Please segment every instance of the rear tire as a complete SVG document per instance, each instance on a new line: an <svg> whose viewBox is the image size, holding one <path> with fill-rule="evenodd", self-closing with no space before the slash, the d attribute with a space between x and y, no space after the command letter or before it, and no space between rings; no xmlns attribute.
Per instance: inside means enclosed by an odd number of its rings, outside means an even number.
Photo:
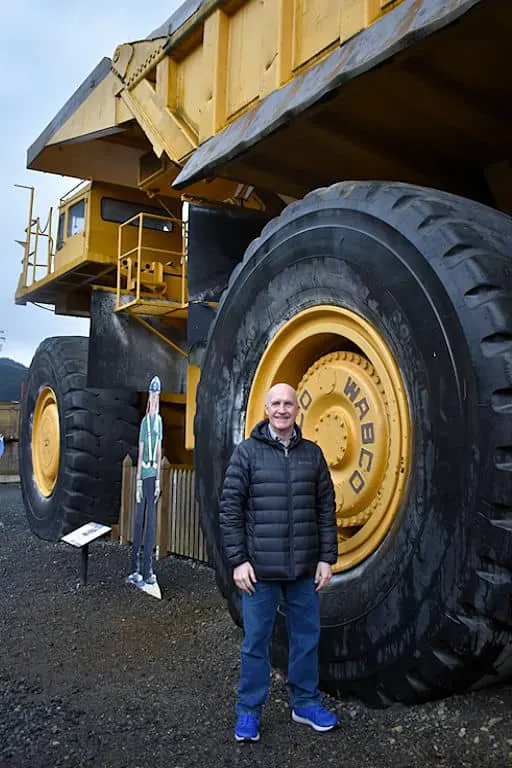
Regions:
<svg viewBox="0 0 512 768"><path fill-rule="evenodd" d="M135 458L139 414L137 393L108 390L86 389L88 339L80 337L57 337L47 339L38 347L27 375L22 409L20 443L20 475L22 492L29 526L36 535L43 539L56 540L66 533L89 521L115 524L119 517L122 462L128 452ZM38 481L34 465L32 437L35 409L43 391L52 392L58 409L59 445L55 447L58 464L56 477L47 485Z"/></svg>
<svg viewBox="0 0 512 768"><path fill-rule="evenodd" d="M378 548L362 564L336 575L322 597L321 685L332 693L353 693L371 703L414 702L443 696L466 687L510 675L512 660L512 380L512 219L483 206L448 194L404 184L342 183L310 194L267 225L233 273L211 329L197 396L196 462L202 521L219 585L238 621L241 603L220 548L217 505L225 470L235 444L244 436L249 395L259 361L278 330L301 310L320 305L342 307L359 314L383 336L394 356L405 382L412 429L408 485L393 525ZM286 669L287 640L283 613L279 613L274 635L274 663Z"/></svg>

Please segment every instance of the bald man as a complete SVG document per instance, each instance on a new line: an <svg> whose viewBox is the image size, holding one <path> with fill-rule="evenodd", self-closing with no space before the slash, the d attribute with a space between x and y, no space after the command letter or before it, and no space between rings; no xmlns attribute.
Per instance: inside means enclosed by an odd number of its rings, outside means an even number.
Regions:
<svg viewBox="0 0 512 768"><path fill-rule="evenodd" d="M241 653L241 670L236 707L237 717L234 733L236 741L257 741L259 737L259 719L269 691L270 673L269 648L276 612L282 595L285 606L289 645L288 682L290 692L293 721L305 724L320 732L331 730L337 723L337 717L322 706L318 683L318 645L320 633L319 592L329 583L337 556L337 534L333 486L325 459L319 446L303 437L296 421L298 404L295 390L286 383L278 383L269 390L266 400L267 418L256 425L249 438L236 446L226 472L220 506L220 526L225 557L232 568L234 582L241 591L244 638Z"/></svg>

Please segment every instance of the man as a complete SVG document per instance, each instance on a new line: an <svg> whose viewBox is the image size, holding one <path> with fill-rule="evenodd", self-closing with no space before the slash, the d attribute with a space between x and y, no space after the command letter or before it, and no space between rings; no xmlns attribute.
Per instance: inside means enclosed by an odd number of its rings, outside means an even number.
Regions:
<svg viewBox="0 0 512 768"><path fill-rule="evenodd" d="M319 446L304 438L295 421L298 411L297 395L291 385L279 383L269 390L266 402L267 419L257 424L250 437L236 447L226 473L220 507L220 522L224 553L233 570L233 578L242 595L244 638L241 653L241 671L236 708L238 716L234 732L236 741L257 741L259 737L259 717L268 693L270 678L269 645L281 593L284 598L289 645L288 684L290 688L293 720L310 726L317 731L330 731L337 723L336 715L323 708L318 687L318 646L320 631L319 591L329 583L337 556L337 535L333 486L325 459Z"/></svg>
<svg viewBox="0 0 512 768"><path fill-rule="evenodd" d="M152 585L156 583L156 578L153 572L153 552L156 529L156 504L160 495L160 478L162 431L162 420L159 414L159 402L161 386L159 377L155 375L150 382L147 409L146 414L141 422L139 434L139 446L136 476L136 499L137 505L135 517L131 564L132 570L126 581L137 586ZM141 546L143 546L143 555L142 574L140 570L140 556ZM147 521L144 527L144 517Z"/></svg>

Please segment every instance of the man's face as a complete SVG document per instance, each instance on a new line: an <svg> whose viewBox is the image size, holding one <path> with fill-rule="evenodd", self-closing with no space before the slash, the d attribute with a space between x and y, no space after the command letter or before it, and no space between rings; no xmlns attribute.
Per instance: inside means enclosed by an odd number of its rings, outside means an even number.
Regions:
<svg viewBox="0 0 512 768"><path fill-rule="evenodd" d="M290 434L293 428L299 408L295 391L291 386L283 384L277 384L269 390L266 405L266 412L268 416L270 425L277 434L282 435Z"/></svg>

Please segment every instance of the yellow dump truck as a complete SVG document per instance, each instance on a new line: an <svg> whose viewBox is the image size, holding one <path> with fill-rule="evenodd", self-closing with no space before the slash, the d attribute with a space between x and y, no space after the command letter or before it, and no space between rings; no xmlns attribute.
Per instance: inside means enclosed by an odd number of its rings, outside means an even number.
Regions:
<svg viewBox="0 0 512 768"><path fill-rule="evenodd" d="M90 338L49 338L37 349L25 386L21 427L20 474L29 523L37 536L53 539L87 519L114 521L118 515L121 460L135 448L139 416L150 377L161 376L166 457L173 463L195 464L203 528L220 588L236 621L240 620L239 596L220 552L217 504L225 467L234 446L264 414L264 395L272 382L287 381L298 389L302 432L324 449L336 491L339 555L333 580L322 600L321 681L326 691L352 693L377 704L420 701L507 676L512 668L512 78L509 55L512 32L512 4L506 0L190 0L147 38L118 46L111 59L103 59L28 150L28 168L75 177L83 182L59 203L58 216L40 219L30 207L16 301L52 304L58 314L90 317ZM273 641L274 663L286 665L285 615L279 613Z"/></svg>

